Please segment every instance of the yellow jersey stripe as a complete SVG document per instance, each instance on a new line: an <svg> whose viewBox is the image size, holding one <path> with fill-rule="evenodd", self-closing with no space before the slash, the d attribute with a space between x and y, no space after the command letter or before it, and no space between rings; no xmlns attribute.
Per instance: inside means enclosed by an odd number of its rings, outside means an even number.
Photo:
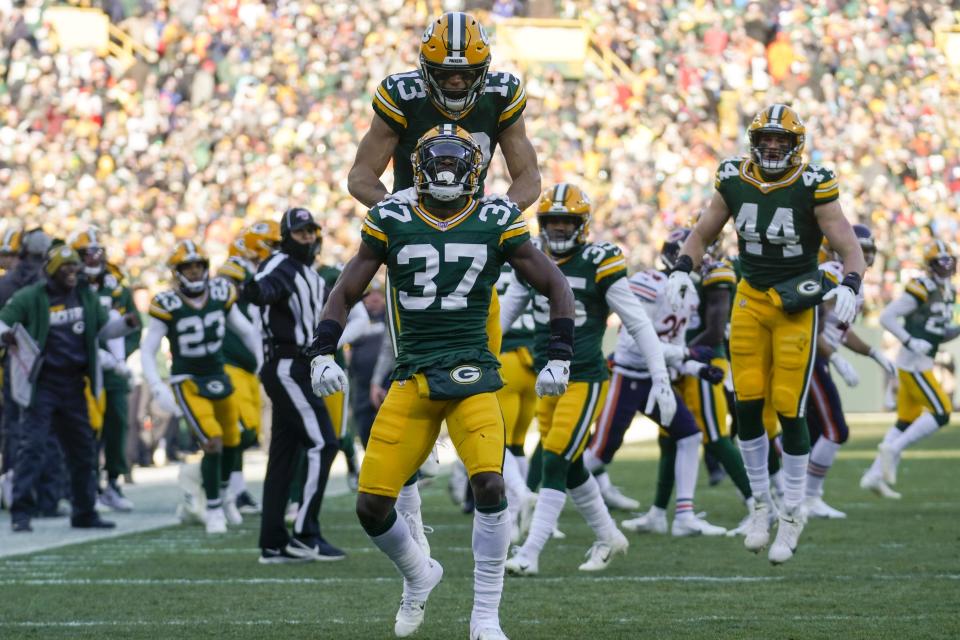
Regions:
<svg viewBox="0 0 960 640"><path fill-rule="evenodd" d="M838 187L838 182L836 178L832 179L822 183L817 187L816 191L828 191Z"/></svg>
<svg viewBox="0 0 960 640"><path fill-rule="evenodd" d="M621 273L625 274L627 270L625 262L620 265L612 265L606 268L602 271L598 269L595 276L595 282L598 282L607 277Z"/></svg>
<svg viewBox="0 0 960 640"><path fill-rule="evenodd" d="M370 224L366 219L360 230L387 244L387 238L386 234L370 225Z"/></svg>
<svg viewBox="0 0 960 640"><path fill-rule="evenodd" d="M504 231L508 231L519 228L527 228L527 221L522 219L507 227Z"/></svg>
<svg viewBox="0 0 960 640"><path fill-rule="evenodd" d="M835 186L832 190L824 192L819 191L815 191L814 195L814 199L817 200L831 199L837 197L839 194L839 188Z"/></svg>
<svg viewBox="0 0 960 640"><path fill-rule="evenodd" d="M172 320L172 314L155 304L151 304L148 312L150 316L163 320L167 321Z"/></svg>
<svg viewBox="0 0 960 640"><path fill-rule="evenodd" d="M724 271L722 272L713 272L706 275L703 279L702 284L705 286L716 284L725 283L736 284L736 275L731 271Z"/></svg>
<svg viewBox="0 0 960 640"><path fill-rule="evenodd" d="M912 295L922 302L926 302L928 297L928 293L925 287L920 283L916 281L911 281L906 287L906 292Z"/></svg>
<svg viewBox="0 0 960 640"><path fill-rule="evenodd" d="M382 85L378 85L377 92L381 97L387 104L395 109L398 113L402 115L402 111L399 106L392 98Z"/></svg>
<svg viewBox="0 0 960 640"><path fill-rule="evenodd" d="M625 258L621 255L617 255L608 258L602 261L598 267L598 270L608 265L618 262L623 262Z"/></svg>
<svg viewBox="0 0 960 640"><path fill-rule="evenodd" d="M407 120L405 116L383 100L378 91L378 93L374 95L374 106L378 108L377 112L382 115L386 116L405 127L407 126Z"/></svg>
<svg viewBox="0 0 960 640"><path fill-rule="evenodd" d="M519 228L505 231L499 238L499 244L501 244L505 241L511 238L523 235L524 233L528 233L526 227L522 227L524 228Z"/></svg>
<svg viewBox="0 0 960 640"><path fill-rule="evenodd" d="M376 231L381 232L382 234L382 229L372 221L369 216L364 219L363 223Z"/></svg>
<svg viewBox="0 0 960 640"><path fill-rule="evenodd" d="M526 100L525 90L521 89L518 98L501 113L498 122L502 122L508 119L524 107Z"/></svg>

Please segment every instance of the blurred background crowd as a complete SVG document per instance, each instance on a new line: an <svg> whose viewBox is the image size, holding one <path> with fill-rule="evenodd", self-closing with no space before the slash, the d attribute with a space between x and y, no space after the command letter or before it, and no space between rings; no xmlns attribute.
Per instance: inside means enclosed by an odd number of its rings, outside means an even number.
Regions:
<svg viewBox="0 0 960 640"><path fill-rule="evenodd" d="M346 179L358 141L370 122L372 91L386 74L415 68L420 35L432 15L458 8L475 12L495 38L493 68L519 72L527 87L526 128L538 151L545 186L561 179L581 183L595 202L594 238L620 243L635 267L651 266L670 227L691 222L710 196L718 160L745 152L744 129L756 111L775 100L792 104L807 122L807 158L834 168L840 177L842 205L850 218L872 225L880 248L878 263L866 279L873 308L892 298L920 260L920 251L930 235L960 241L960 135L953 125L960 113L960 71L941 38L959 26L960 2L911 0L686 0L412 1L108 0L95 4L148 53L122 68L102 53L63 51L45 18L50 2L0 0L0 215L6 224L45 225L58 236L94 223L108 236L110 259L122 265L134 283L152 290L167 277L163 263L176 238L202 239L212 254L221 256L239 228L295 205L309 207L324 224L323 262L345 261L358 242L362 207L347 194ZM498 23L526 15L549 19L580 19L591 34L591 47L608 57L606 66L586 59L580 79L511 57L496 48ZM506 191L504 166L495 161L487 191Z"/></svg>

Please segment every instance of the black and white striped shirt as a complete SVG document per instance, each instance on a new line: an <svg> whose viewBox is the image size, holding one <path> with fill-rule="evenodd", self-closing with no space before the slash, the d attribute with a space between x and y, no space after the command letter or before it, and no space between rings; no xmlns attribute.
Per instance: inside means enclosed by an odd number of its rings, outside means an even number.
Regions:
<svg viewBox="0 0 960 640"><path fill-rule="evenodd" d="M323 306L325 282L314 269L282 252L277 252L261 264L254 279L258 286L255 303L259 308L265 340L265 353L267 358L292 357L302 349L311 345L314 337L314 331L319 321Z"/></svg>

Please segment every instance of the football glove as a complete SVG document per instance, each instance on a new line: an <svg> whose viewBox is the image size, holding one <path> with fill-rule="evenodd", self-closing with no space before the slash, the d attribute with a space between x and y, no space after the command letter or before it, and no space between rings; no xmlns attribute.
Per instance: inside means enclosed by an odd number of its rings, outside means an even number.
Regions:
<svg viewBox="0 0 960 640"><path fill-rule="evenodd" d="M665 299L674 312L681 309L684 303L686 296L695 291L695 286L689 274L681 270L674 270L669 276L664 291Z"/></svg>
<svg viewBox="0 0 960 640"><path fill-rule="evenodd" d="M888 375L892 376L896 376L896 367L884 354L874 347L871 347L868 354L870 358L876 361L879 366L881 366Z"/></svg>
<svg viewBox="0 0 960 640"><path fill-rule="evenodd" d="M314 394L319 397L326 397L343 390L347 385L347 377L343 370L334 360L332 355L317 355L311 362L311 385Z"/></svg>
<svg viewBox="0 0 960 640"><path fill-rule="evenodd" d="M501 202L505 202L509 206L520 208L505 194L488 194L479 199L480 204L487 203L497 201Z"/></svg>
<svg viewBox="0 0 960 640"><path fill-rule="evenodd" d="M668 376L663 375L652 378L652 383L644 413L649 416L653 415L654 406L659 409L659 424L663 426L669 425L672 421L676 412L677 404L673 389Z"/></svg>
<svg viewBox="0 0 960 640"><path fill-rule="evenodd" d="M569 380L570 366L570 362L562 360L550 360L538 374L535 386L535 390L538 397L551 396L559 396L565 393Z"/></svg>
<svg viewBox="0 0 960 640"><path fill-rule="evenodd" d="M835 351L830 357L830 361L848 387L856 387L859 383L860 379L858 374L854 368L840 353Z"/></svg>
<svg viewBox="0 0 960 640"><path fill-rule="evenodd" d="M910 337L905 344L908 350L918 355L930 355L933 345L929 342L921 338Z"/></svg>
<svg viewBox="0 0 960 640"><path fill-rule="evenodd" d="M852 288L842 284L827 292L823 298L823 302L833 299L835 303L833 311L839 323L845 325L849 325L854 319L856 315L856 294Z"/></svg>
<svg viewBox="0 0 960 640"><path fill-rule="evenodd" d="M708 365L701 368L698 374L699 377L712 385L719 384L723 382L725 375L724 370L719 367Z"/></svg>
<svg viewBox="0 0 960 640"><path fill-rule="evenodd" d="M716 356L713 348L705 345L695 345L687 348L687 357L698 362L709 364L711 360Z"/></svg>
<svg viewBox="0 0 960 640"><path fill-rule="evenodd" d="M419 200L419 195L415 187L410 187L387 195L383 198L385 202L394 202L411 206L416 204Z"/></svg>
<svg viewBox="0 0 960 640"><path fill-rule="evenodd" d="M169 387L166 384L160 383L152 386L151 391L153 398L156 403L163 411L176 417L182 417L182 412L173 395Z"/></svg>

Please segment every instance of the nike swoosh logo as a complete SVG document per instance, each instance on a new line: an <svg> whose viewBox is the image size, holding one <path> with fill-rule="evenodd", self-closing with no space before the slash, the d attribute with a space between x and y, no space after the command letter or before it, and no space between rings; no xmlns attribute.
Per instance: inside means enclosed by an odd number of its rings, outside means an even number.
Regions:
<svg viewBox="0 0 960 640"><path fill-rule="evenodd" d="M602 557L602 561L605 563L608 562L611 556L611 552L609 551Z"/></svg>

